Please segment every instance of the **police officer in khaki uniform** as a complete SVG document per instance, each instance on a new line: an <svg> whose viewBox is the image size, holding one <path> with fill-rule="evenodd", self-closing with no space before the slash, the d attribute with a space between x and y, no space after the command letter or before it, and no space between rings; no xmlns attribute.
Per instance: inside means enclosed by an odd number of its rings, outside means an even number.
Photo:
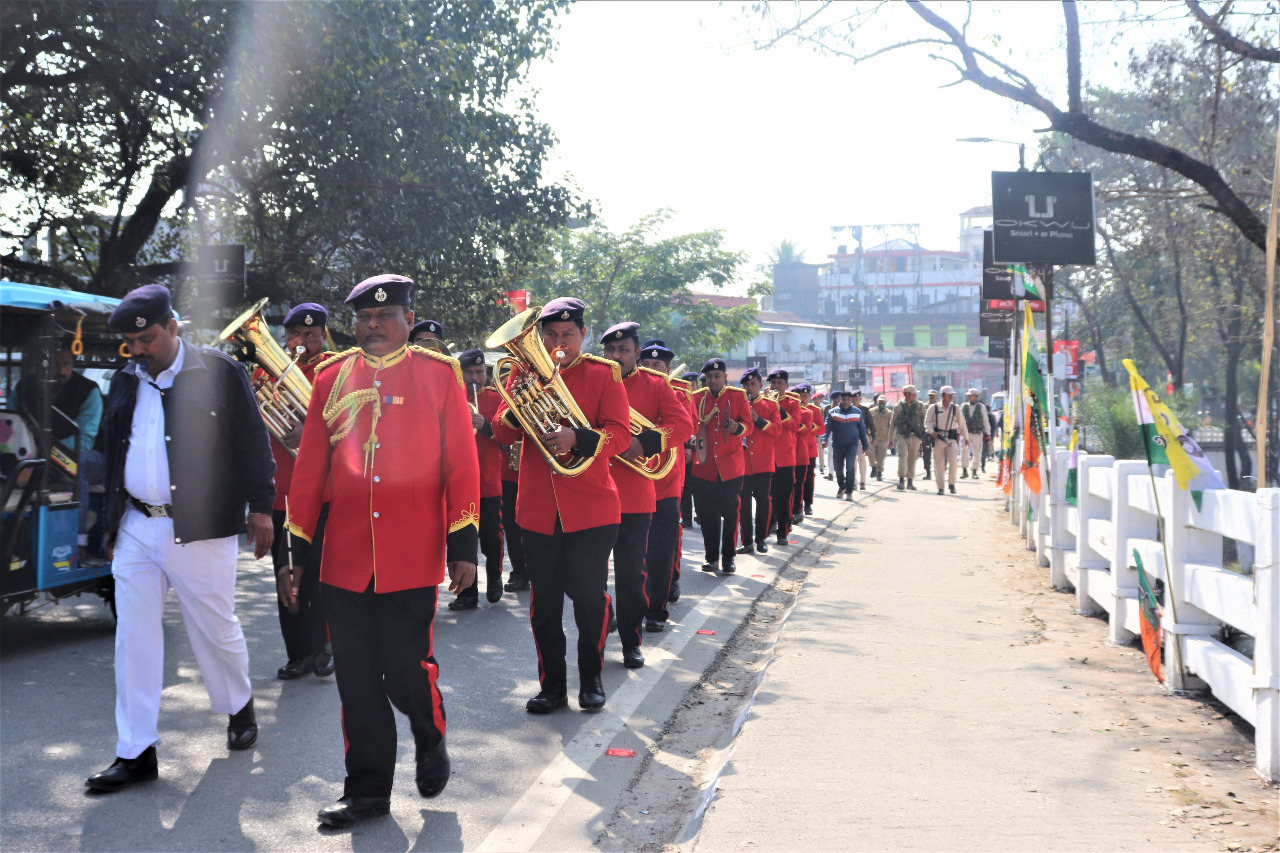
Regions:
<svg viewBox="0 0 1280 853"><path fill-rule="evenodd" d="M875 405L870 408L869 412L873 438L872 455L872 477L878 481L882 481L884 471L886 455L893 438L891 430L892 410L888 407L886 397L882 394L875 397Z"/></svg>
<svg viewBox="0 0 1280 853"><path fill-rule="evenodd" d="M955 393L952 386L947 385L940 388L941 400L928 406L925 415L925 432L933 439L933 458L938 494L944 494L944 477L947 481L951 493L955 494L956 473L960 435L963 423L958 406L954 402Z"/></svg>
<svg viewBox="0 0 1280 853"><path fill-rule="evenodd" d="M911 383L902 388L903 398L892 411L889 428L889 432L897 443L898 467L898 490L910 489L915 490L913 482L919 452L924 433L924 407L917 399L918 389Z"/></svg>
<svg viewBox="0 0 1280 853"><path fill-rule="evenodd" d="M982 455L985 442L991 433L988 407L980 401L978 388L969 388L966 393L967 400L961 407L961 415L965 425L966 439L961 467L961 478L970 478L977 479L978 468L982 461Z"/></svg>

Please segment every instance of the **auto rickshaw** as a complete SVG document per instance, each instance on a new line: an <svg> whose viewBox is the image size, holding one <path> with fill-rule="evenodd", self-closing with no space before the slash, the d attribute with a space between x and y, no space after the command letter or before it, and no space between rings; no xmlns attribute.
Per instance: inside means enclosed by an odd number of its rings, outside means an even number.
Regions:
<svg viewBox="0 0 1280 853"><path fill-rule="evenodd" d="M106 391L111 375L129 362L118 336L107 328L107 318L120 300L79 292L0 280L0 508L0 565L6 568L0 581L0 613L53 603L88 592L98 594L115 614L111 567L101 550L102 485L84 487L81 483L80 432L73 413L62 412L55 404L54 356L69 339L76 369ZM82 514L82 498L87 496L87 511Z"/></svg>

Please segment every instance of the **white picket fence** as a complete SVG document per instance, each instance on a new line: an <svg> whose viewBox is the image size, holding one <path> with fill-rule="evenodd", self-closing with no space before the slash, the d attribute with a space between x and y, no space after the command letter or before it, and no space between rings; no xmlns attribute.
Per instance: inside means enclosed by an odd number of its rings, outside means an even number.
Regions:
<svg viewBox="0 0 1280 853"><path fill-rule="evenodd" d="M1111 642L1130 644L1140 632L1137 573L1133 553L1136 548L1149 576L1164 579L1166 589L1164 674L1170 690L1207 690L1255 727L1256 771L1269 782L1280 778L1280 489L1262 489L1255 493L1227 490L1204 492L1202 508L1197 510L1189 492L1179 489L1170 472L1153 480L1146 463L1083 453L1078 456L1078 507L1064 499L1070 453L1058 447L1049 455L1051 488L1032 519L1027 518L1028 493L1019 477L1008 509L1041 564L1049 569L1054 588L1074 588L1078 612L1089 615L1107 614ZM1224 623L1254 638L1253 660L1216 639ZM1234 539L1245 561L1253 556L1253 576L1223 568L1223 539ZM1174 642L1180 645L1183 669L1175 667ZM1164 518L1165 546L1159 541L1158 516Z"/></svg>

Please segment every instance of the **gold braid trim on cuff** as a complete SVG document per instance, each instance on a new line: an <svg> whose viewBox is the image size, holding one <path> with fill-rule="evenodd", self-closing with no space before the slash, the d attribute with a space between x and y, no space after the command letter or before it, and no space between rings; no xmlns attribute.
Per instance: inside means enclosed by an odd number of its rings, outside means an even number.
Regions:
<svg viewBox="0 0 1280 853"><path fill-rule="evenodd" d="M301 528L291 520L286 520L285 526L291 535L301 538L308 543L312 543L312 538L306 535Z"/></svg>
<svg viewBox="0 0 1280 853"><path fill-rule="evenodd" d="M613 437L612 433L606 430L590 430L599 436L596 446L591 458L600 455L608 443L613 441Z"/></svg>
<svg viewBox="0 0 1280 853"><path fill-rule="evenodd" d="M480 517L475 503L471 503L468 510L463 511L460 518L449 526L448 533L451 534L468 526L475 526L478 531Z"/></svg>
<svg viewBox="0 0 1280 853"><path fill-rule="evenodd" d="M670 436L671 436L671 429L663 426L657 426L653 429L661 435L661 441L660 450L664 451L668 449Z"/></svg>

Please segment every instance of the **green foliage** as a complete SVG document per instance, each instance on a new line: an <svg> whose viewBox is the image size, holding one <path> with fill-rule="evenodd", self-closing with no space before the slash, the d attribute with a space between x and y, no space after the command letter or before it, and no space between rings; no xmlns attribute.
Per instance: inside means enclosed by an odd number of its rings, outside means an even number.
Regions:
<svg viewBox="0 0 1280 853"><path fill-rule="evenodd" d="M627 320L640 323L642 338L662 338L691 369L750 340L758 331L756 303L733 308L720 308L693 298L691 291L719 290L734 282L745 255L722 248L723 232L712 230L674 236L661 236L671 212L660 210L645 217L626 231L614 232L598 219L582 229L563 229L550 247L542 264L526 282L534 305L558 296L577 296L587 304L586 320L591 344L610 326ZM752 285L752 295L756 295L769 285Z"/></svg>
<svg viewBox="0 0 1280 853"><path fill-rule="evenodd" d="M361 277L394 270L420 282L419 311L444 317L459 335L478 334L490 321L501 283L534 259L550 228L558 227L575 208L568 189L543 183L542 164L555 139L527 102L511 98L512 85L532 61L548 53L561 0L474 3L443 0L245 3L99 2L48 1L7 7L3 96L11 117L0 168L24 200L0 214L8 266L29 279L47 279L116 294L148 277L173 274L194 243L243 242L250 248L250 294L282 300L316 299L334 306ZM52 227L64 249L60 257L24 262L17 243Z"/></svg>

